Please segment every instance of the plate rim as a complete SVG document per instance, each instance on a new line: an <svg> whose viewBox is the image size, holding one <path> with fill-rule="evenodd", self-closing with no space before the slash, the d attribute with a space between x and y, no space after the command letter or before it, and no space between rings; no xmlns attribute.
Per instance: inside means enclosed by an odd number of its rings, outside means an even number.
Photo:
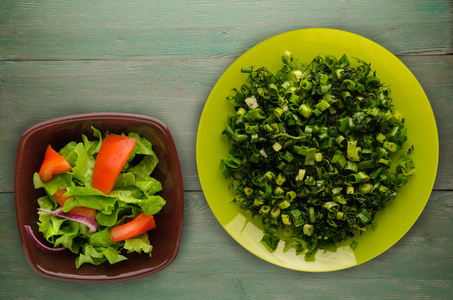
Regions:
<svg viewBox="0 0 453 300"><path fill-rule="evenodd" d="M231 237L241 246L246 250L261 259L278 266L296 271L311 272L328 272L351 268L370 261L392 248L398 241L402 239L413 226L424 210L428 202L437 177L439 158L439 139L437 125L431 104L422 86L410 69L395 55L384 47L370 39L355 33L343 30L330 28L306 28L287 31L270 37L256 44L237 57L223 72L214 85L207 99L202 111L197 131L196 150L196 154L197 168L199 176L199 180L206 200L210 208L216 219L227 233ZM422 98L426 98L429 109L428 116L431 120L433 125L431 133L435 136L435 145L433 145L435 152L433 156L435 163L433 171L434 175L429 182L430 190L425 200L423 200L423 206L412 221L411 218L411 224L404 231L391 245L376 255L371 256L363 261L347 266L325 270L314 270L295 268L281 265L276 262L262 257L256 253L249 247L239 242L235 235L228 231L220 221L210 200L203 187L207 185L200 164L201 157L199 152L202 136L201 132L203 128L204 117L206 113L206 106L213 101L212 98L222 79L229 70L236 66L241 58L256 50L256 49L274 41L279 38L284 38L285 35L302 34L309 31L316 32L323 32L338 33L348 35L352 37L356 40L360 40L367 43L388 55L392 56L394 60L399 62L407 74L412 77L411 81L417 85L423 93ZM246 212L242 212L238 211L238 214L245 214Z"/></svg>

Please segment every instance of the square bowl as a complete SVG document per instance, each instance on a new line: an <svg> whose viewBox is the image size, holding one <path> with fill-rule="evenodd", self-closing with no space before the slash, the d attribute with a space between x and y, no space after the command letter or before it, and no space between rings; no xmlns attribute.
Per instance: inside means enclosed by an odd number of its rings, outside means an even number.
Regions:
<svg viewBox="0 0 453 300"><path fill-rule="evenodd" d="M141 115L118 113L88 113L57 118L39 123L26 130L19 140L16 158L14 187L15 191L15 203L18 228L26 259L34 271L45 277L70 281L83 282L110 282L134 279L163 270L175 260L179 250L181 237L184 205L184 194L181 170L176 148L169 129L160 121L151 117ZM74 265L77 255L69 251L62 251L55 253L46 252L37 247L27 234L24 227L29 224L40 241L47 243L38 230L37 199L45 193L42 189L35 189L33 183L33 174L38 171L42 162L47 145L51 144L54 149L58 150L71 141L81 141L84 133L88 138L93 139L91 125L103 132L107 132L118 134L134 132L147 139L152 143L154 151L159 158L159 162L152 176L162 183L163 189L159 194L166 200L166 204L163 208L155 217L157 226L150 234L150 241L153 246L152 255L133 253L124 255L129 259L112 265L105 263L98 265L83 264L78 270Z"/></svg>

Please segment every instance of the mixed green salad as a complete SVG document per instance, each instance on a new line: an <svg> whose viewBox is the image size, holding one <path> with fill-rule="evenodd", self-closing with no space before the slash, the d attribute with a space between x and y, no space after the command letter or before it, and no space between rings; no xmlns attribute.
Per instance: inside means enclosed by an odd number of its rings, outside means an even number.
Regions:
<svg viewBox="0 0 453 300"><path fill-rule="evenodd" d="M155 227L153 215L157 214L166 203L162 197L156 194L162 190L162 184L151 175L159 161L148 140L135 133L124 135L103 134L97 129L92 127L95 139L90 141L84 134L81 142L71 141L56 153L49 145L40 171L35 173L33 180L36 189L44 189L46 195L38 199L39 230L52 247L46 246L34 239L41 247L51 251L68 250L78 255L74 262L77 268L86 263L97 265L107 261L112 264L128 259L122 254L131 252L146 253L150 256L152 248L147 231ZM30 227L28 225L28 234L33 237Z"/></svg>
<svg viewBox="0 0 453 300"><path fill-rule="evenodd" d="M274 74L265 67L243 67L240 72L247 74L247 78L240 88L235 88L227 100L234 102L236 113L228 116L223 134L228 137L231 147L228 154L221 160L221 169L226 178L231 181L230 187L236 191L234 201L243 209L260 218L264 232L261 242L271 251L276 250L280 241L284 241L284 251L294 247L297 254L305 253L305 259L313 258L318 249L335 250L340 243L376 226L376 213L386 207L389 201L396 197L398 189L404 186L415 171L415 166L411 156L414 147L403 148L407 135L404 118L392 102L390 87L381 82L368 63L355 57L352 63L346 55L339 58L332 55L317 56L306 66L287 51L282 57L282 67ZM357 247L358 242L352 239L351 248Z"/></svg>

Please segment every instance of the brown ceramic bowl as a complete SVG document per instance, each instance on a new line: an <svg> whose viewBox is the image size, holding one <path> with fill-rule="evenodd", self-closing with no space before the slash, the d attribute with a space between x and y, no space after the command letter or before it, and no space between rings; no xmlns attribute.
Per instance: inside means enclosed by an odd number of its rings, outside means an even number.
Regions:
<svg viewBox="0 0 453 300"><path fill-rule="evenodd" d="M37 124L29 128L22 136L19 142L17 151L15 175L15 200L18 228L25 255L31 267L39 274L50 278L82 282L107 282L129 280L151 274L162 270L172 263L178 254L182 229L184 197L182 176L177 152L171 135L167 127L160 121L150 117L139 115L116 113L91 113L63 117L54 119ZM93 139L91 125L97 128L103 132L108 131L116 134L135 132L150 140L160 161L152 175L162 183L164 189L159 194L168 202L164 207L155 217L157 227L150 232L150 241L153 246L152 257L146 254L125 254L128 259L113 265L106 263L96 266L84 263L79 269L75 269L75 260L77 256L69 251L50 253L42 250L35 245L25 232L24 225L30 225L38 239L47 244L38 230L37 199L45 193L42 189L36 190L33 185L33 174L38 171L42 162L47 145L51 144L54 149L59 149L70 141L81 141L82 133Z"/></svg>

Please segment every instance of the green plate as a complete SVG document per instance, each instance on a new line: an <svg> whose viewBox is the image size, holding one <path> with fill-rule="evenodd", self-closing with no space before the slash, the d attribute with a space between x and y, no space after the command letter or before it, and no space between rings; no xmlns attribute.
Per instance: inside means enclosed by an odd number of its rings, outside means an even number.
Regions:
<svg viewBox="0 0 453 300"><path fill-rule="evenodd" d="M358 35L343 31L330 29L302 29L281 34L266 40L247 51L234 62L219 79L208 98L200 119L196 148L196 154L199 177L204 194L210 207L218 221L231 236L247 250L266 261L285 268L302 271L321 272L338 270L355 266L370 260L386 251L405 235L418 218L427 203L434 184L438 163L438 135L435 119L428 99L421 86L411 72L398 58L378 44ZM271 253L260 243L263 233L258 220L252 219L249 213L239 209L232 201L236 192L229 189L229 183L223 176L219 168L220 159L230 150L226 137L221 134L225 125L227 115L234 112L233 103L226 101L225 97L232 93L232 88L241 86L247 75L240 72L241 67L265 66L273 73L281 67L281 57L286 49L303 62L308 63L316 56L330 54L340 57L344 54L362 59L371 64L372 70L377 70L377 76L385 83L391 85L392 97L397 108L405 118L409 136L406 146L415 145L413 156L416 166L416 174L410 178L409 182L398 194L397 198L389 203L388 208L378 214L376 219L378 224L376 228L354 238L360 243L354 251L349 247L350 241L342 243L336 252L318 251L314 262L306 262L303 255L295 255L294 251L283 252L282 241L275 252Z"/></svg>

